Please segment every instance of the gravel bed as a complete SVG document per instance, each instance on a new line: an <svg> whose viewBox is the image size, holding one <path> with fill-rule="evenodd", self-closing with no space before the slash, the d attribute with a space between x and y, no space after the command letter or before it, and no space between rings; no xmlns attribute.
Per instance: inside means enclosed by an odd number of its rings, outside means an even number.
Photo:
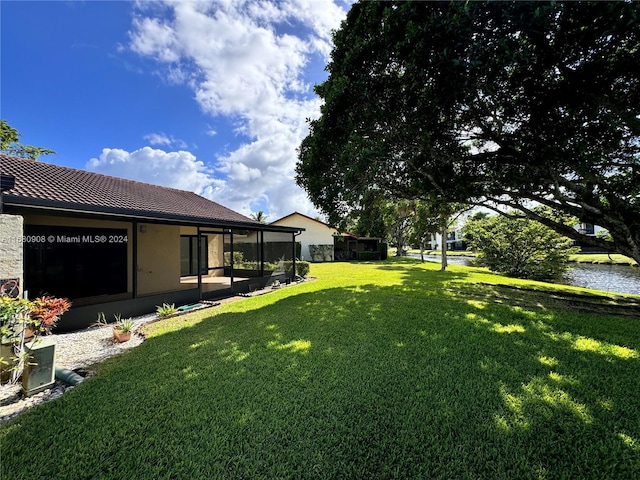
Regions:
<svg viewBox="0 0 640 480"><path fill-rule="evenodd" d="M56 345L55 358L55 366L72 370L84 377L91 377L94 373L88 367L141 344L145 340L137 331L144 324L157 318L155 313L132 319L135 323L134 333L128 342L120 343L114 340L111 327L92 327L72 333L53 334L48 337L53 339ZM24 396L20 383L13 385L0 385L0 423L9 420L28 408L59 397L67 391L74 388L56 379L52 387L32 396Z"/></svg>

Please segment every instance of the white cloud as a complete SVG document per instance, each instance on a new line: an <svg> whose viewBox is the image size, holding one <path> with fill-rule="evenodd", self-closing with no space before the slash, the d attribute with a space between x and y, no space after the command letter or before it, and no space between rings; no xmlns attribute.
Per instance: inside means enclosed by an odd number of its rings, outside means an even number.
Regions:
<svg viewBox="0 0 640 480"><path fill-rule="evenodd" d="M155 56L160 60L166 62L173 62L179 60L179 45L174 33L170 26L163 24L159 19L145 18L134 18L133 23L134 28L141 34L133 37L131 46L133 50L143 55Z"/></svg>
<svg viewBox="0 0 640 480"><path fill-rule="evenodd" d="M152 145L159 145L174 146L183 149L187 147L187 144L183 140L175 138L173 135L167 135L162 132L158 133L154 133L148 134L143 137L146 140Z"/></svg>
<svg viewBox="0 0 640 480"><path fill-rule="evenodd" d="M153 134L148 134L143 137L144 139L148 140L151 145L170 145L171 141L165 134L161 133L151 133Z"/></svg>
<svg viewBox="0 0 640 480"><path fill-rule="evenodd" d="M202 194L209 189L223 183L212 175L209 169L191 153L186 151L167 152L149 147L145 147L132 152L119 149L104 148L99 156L90 160L85 167L92 171L112 176L121 177L162 186L180 189Z"/></svg>
<svg viewBox="0 0 640 480"><path fill-rule="evenodd" d="M315 118L319 113L319 101L311 92L311 81L304 76L310 61L319 57L327 59L331 48L331 29L337 29L346 12L330 0L219 0L212 2L189 2L183 1L143 3L132 24L130 47L132 51L155 60L164 69L166 81L188 85L204 112L214 116L228 116L236 126L236 132L246 136L248 140L230 152L221 150L212 154L217 160L214 166L225 178L208 177L211 182L201 190L208 197L244 213L250 212L257 205L266 205L271 220L295 210L316 215L304 192L295 185L294 170L297 157L296 149L307 132L306 118ZM154 137L155 145L174 146ZM205 124L209 136L217 133Z"/></svg>
<svg viewBox="0 0 640 480"><path fill-rule="evenodd" d="M249 185L262 175L260 171L239 163L232 165L234 181L223 180L218 177L191 153L185 151L171 152L145 147L131 152L120 149L104 148L99 156L90 160L86 165L87 170L112 176L130 179L147 183L194 192L231 208L246 215L265 209L264 204L272 205L269 211L269 219L273 221L296 210L309 215L314 212L305 195L294 183L289 181L276 172L268 176L267 193L258 194L250 190L237 188L233 185ZM274 203L270 202L270 196L277 196L280 200Z"/></svg>

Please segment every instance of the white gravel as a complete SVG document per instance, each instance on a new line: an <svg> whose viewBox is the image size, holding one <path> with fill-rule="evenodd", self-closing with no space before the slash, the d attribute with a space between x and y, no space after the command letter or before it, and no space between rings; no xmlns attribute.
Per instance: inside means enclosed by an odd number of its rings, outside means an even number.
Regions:
<svg viewBox="0 0 640 480"><path fill-rule="evenodd" d="M54 340L56 345L55 358L55 366L79 372L84 377L92 376L93 372L87 367L141 344L145 339L135 332L128 342L120 343L114 340L111 327L92 327L72 333L53 334L48 337ZM56 380L52 387L37 394L27 397L22 393L21 384L13 385L0 385L0 422L7 421L23 411L35 405L57 398L73 387ZM135 325L134 332L138 330L143 324L156 319L155 313L134 318Z"/></svg>

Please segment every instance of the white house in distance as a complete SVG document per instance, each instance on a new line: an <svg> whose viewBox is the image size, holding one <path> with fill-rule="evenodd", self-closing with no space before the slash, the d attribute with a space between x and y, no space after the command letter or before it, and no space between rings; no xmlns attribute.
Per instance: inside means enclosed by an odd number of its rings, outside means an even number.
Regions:
<svg viewBox="0 0 640 480"><path fill-rule="evenodd" d="M466 250L467 247L464 238L462 228L457 228L448 231L446 240L447 244L447 250L451 251L454 250ZM437 250L441 249L442 243L442 235L439 233L431 233L425 247L430 250Z"/></svg>
<svg viewBox="0 0 640 480"><path fill-rule="evenodd" d="M467 246L464 238L463 229L466 218L461 222L451 227L448 232L446 241L448 250L466 250ZM581 222L583 223L576 223L574 227L577 231L588 236L597 236L606 234L607 230L597 225ZM442 242L442 235L439 233L432 233L426 243L426 248L432 250L437 250L441 248ZM576 240L575 245L580 247L582 253L589 253L606 252L602 248L589 245Z"/></svg>
<svg viewBox="0 0 640 480"><path fill-rule="evenodd" d="M301 242L301 260L312 261L334 261L334 237L338 235L338 231L321 221L297 212L293 213L272 222L271 225L289 227L289 226L302 227L306 230L296 237L296 241Z"/></svg>

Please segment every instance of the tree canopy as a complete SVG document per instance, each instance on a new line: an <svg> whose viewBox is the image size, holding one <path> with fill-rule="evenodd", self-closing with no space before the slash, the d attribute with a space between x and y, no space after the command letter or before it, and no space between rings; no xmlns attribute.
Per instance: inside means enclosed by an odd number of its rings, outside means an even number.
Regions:
<svg viewBox="0 0 640 480"><path fill-rule="evenodd" d="M310 121L310 132L299 148L297 182L334 225L371 190L398 198L481 204L500 209L500 205L516 209L571 238L612 249L640 261L640 69L640 3L624 2L362 2L354 4L340 29L335 32L328 79L314 89L324 101L320 118ZM543 204L562 213L608 229L613 241L587 236L551 216L540 216L530 206Z"/></svg>
<svg viewBox="0 0 640 480"><path fill-rule="evenodd" d="M11 126L4 120L0 120L0 152L15 156L37 160L40 155L44 155L55 154L56 152L50 149L28 145L19 142L21 135L15 128Z"/></svg>

